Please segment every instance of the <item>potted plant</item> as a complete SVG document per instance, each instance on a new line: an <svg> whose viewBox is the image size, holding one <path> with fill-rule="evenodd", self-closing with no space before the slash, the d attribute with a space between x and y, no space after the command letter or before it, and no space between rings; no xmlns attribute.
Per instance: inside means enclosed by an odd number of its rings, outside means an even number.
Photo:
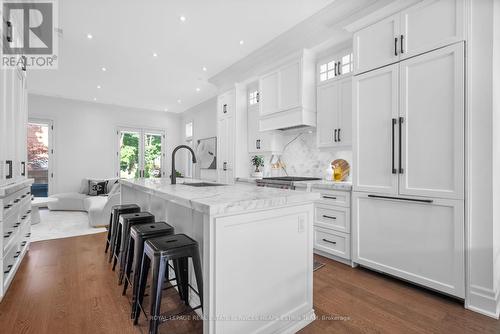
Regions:
<svg viewBox="0 0 500 334"><path fill-rule="evenodd" d="M255 170L252 174L252 177L258 178L262 178L263 176L263 172L258 168L264 166L264 158L261 156L254 156L251 158L251 162L254 167L255 165Z"/></svg>

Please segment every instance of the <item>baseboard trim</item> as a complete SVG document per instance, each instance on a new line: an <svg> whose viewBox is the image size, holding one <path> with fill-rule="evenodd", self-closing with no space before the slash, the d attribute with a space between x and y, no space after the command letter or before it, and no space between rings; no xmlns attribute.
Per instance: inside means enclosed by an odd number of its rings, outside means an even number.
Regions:
<svg viewBox="0 0 500 334"><path fill-rule="evenodd" d="M500 291L494 291L493 289L489 289L477 286L471 286L469 291L469 295L467 299L466 298L465 308L478 313L497 319L499 319L500 313Z"/></svg>

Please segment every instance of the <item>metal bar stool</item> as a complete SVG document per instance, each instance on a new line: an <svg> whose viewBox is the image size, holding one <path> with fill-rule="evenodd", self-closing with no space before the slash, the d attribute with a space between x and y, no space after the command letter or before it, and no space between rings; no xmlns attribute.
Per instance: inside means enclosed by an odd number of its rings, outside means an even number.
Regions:
<svg viewBox="0 0 500 334"><path fill-rule="evenodd" d="M114 259L112 270L114 271L118 260L120 264L120 282L121 278L123 269L123 261L122 259L128 243L128 239L130 231L130 227L136 224L145 223L154 223L155 220L154 215L148 212L138 212L140 213L121 214L117 226L117 237L115 240L115 250L113 255Z"/></svg>
<svg viewBox="0 0 500 334"><path fill-rule="evenodd" d="M140 207L135 204L123 204L121 205L114 205L111 210L110 219L108 227L107 239L106 242L105 253L107 253L108 249L111 248L110 251L109 262L111 262L114 251L114 245L115 241L118 221L121 214L136 213L141 211Z"/></svg>
<svg viewBox="0 0 500 334"><path fill-rule="evenodd" d="M161 296L165 273L169 260L173 260L176 273L178 289L181 298L191 311L202 307L203 303L203 289L202 270L199 252L199 247L197 242L184 234L177 234L173 235L148 239L145 243L138 287L139 289L135 303L134 320L134 325L138 324L138 320L143 301L148 277L149 267L152 266L153 277L150 294L151 298L150 325L149 334L157 334L159 324L167 320L160 319L160 314ZM197 291L189 284L188 269L188 258L192 259L198 291ZM189 288L199 295L200 305L192 309L189 304Z"/></svg>
<svg viewBox="0 0 500 334"><path fill-rule="evenodd" d="M132 297L132 305L134 305L137 295L137 290L141 265L142 256L144 249L144 244L147 239L174 234L174 228L165 222L157 222L154 224L140 224L132 226L130 230L130 234L128 246L125 255L124 284L122 295L125 295L129 284L131 284L133 292ZM134 319L134 307L132 307L131 319ZM133 277L131 280L132 267L133 269ZM168 267L166 275L168 281Z"/></svg>

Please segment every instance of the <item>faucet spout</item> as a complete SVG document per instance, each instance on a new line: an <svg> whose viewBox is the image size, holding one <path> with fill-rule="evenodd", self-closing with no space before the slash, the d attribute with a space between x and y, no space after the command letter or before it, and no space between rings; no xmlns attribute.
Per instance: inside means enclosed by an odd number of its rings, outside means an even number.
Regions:
<svg viewBox="0 0 500 334"><path fill-rule="evenodd" d="M175 160L175 155L178 150L182 148L184 148L190 151L192 156L192 162L195 163L197 162L195 154L192 148L186 145L179 145L173 150L172 155L172 161L171 165L172 169L171 176L171 184L176 184L176 179Z"/></svg>

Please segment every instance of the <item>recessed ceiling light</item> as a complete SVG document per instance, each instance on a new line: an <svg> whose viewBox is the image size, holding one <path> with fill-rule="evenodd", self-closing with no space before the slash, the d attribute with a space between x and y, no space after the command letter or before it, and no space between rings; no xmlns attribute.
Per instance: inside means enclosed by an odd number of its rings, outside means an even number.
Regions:
<svg viewBox="0 0 500 334"><path fill-rule="evenodd" d="M168 112L169 109L168 108L164 108L164 111L167 112Z"/></svg>
<svg viewBox="0 0 500 334"><path fill-rule="evenodd" d="M97 89L100 89L102 87L99 85L97 85Z"/></svg>
<svg viewBox="0 0 500 334"><path fill-rule="evenodd" d="M241 45L245 44L244 43L244 40L240 40L239 43Z"/></svg>
<svg viewBox="0 0 500 334"><path fill-rule="evenodd" d="M97 98L95 97L92 99L95 101L97 101Z"/></svg>
<svg viewBox="0 0 500 334"><path fill-rule="evenodd" d="M157 57L159 55L155 52L151 55L153 55L153 57Z"/></svg>
<svg viewBox="0 0 500 334"><path fill-rule="evenodd" d="M179 19L181 22L185 22L186 21L186 17L184 16L180 16Z"/></svg>
<svg viewBox="0 0 500 334"><path fill-rule="evenodd" d="M88 32L87 37L88 39L92 39L93 37L93 35L89 33Z"/></svg>
<svg viewBox="0 0 500 334"><path fill-rule="evenodd" d="M208 69L204 66L203 65L202 69L205 73L207 70Z"/></svg>
<svg viewBox="0 0 500 334"><path fill-rule="evenodd" d="M106 67L102 67L101 69L103 72L107 71Z"/></svg>
<svg viewBox="0 0 500 334"><path fill-rule="evenodd" d="M179 104L183 103L182 102L181 99L178 99L177 102Z"/></svg>
<svg viewBox="0 0 500 334"><path fill-rule="evenodd" d="M196 92L200 92L200 88L196 88Z"/></svg>

